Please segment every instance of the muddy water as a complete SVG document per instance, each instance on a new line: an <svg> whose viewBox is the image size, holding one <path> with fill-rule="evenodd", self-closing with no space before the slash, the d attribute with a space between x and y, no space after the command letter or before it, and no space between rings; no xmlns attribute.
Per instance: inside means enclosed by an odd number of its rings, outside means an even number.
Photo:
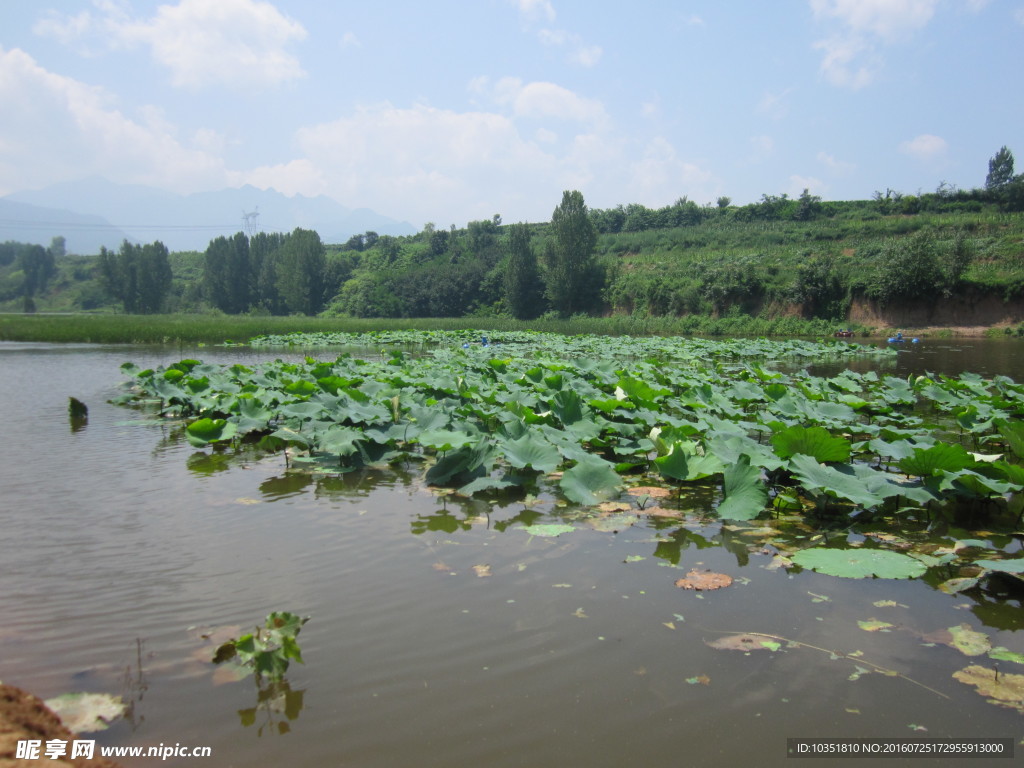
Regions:
<svg viewBox="0 0 1024 768"><path fill-rule="evenodd" d="M126 423L145 415L105 403L115 393L125 359L149 366L193 356L210 361L253 360L247 351L0 344L0 421L6 430L0 476L0 677L46 698L69 691L118 692L133 704L130 716L96 737L101 745L189 745L213 747L210 765L379 766L698 766L787 764L786 737L1024 737L1020 714L993 706L950 675L971 663L993 664L942 645L922 645L922 634L964 623L1013 651L1024 653L1020 604L941 594L924 581L856 581L776 569L758 545L760 524L726 529L713 520L665 521L643 516L615 533L585 524L557 539L530 535L523 524L565 512L543 497L535 508L520 502L445 504L420 485L416 470L325 478L288 475L279 457L215 460L183 443L170 426ZM291 666L286 687L260 692L252 680L230 681L206 662L213 645L202 637L219 628L245 628L275 609L313 616L299 638L307 664ZM971 368L1024 379L1018 345L950 341L902 351L890 372L955 372L956 355L969 346ZM760 632L798 640L807 645L746 654L707 646L727 632ZM673 586L690 568L713 569L737 579L729 589L699 595ZM806 646L852 653L904 675L858 674L857 664ZM90 407L88 426L72 431L65 411L71 394ZM864 632L856 623L873 617L894 624L890 632Z"/></svg>

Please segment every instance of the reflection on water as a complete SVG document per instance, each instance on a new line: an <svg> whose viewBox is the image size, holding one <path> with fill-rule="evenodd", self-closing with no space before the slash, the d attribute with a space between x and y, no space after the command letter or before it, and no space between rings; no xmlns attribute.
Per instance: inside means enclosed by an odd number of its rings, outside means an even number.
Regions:
<svg viewBox="0 0 1024 768"><path fill-rule="evenodd" d="M2 492L0 678L48 697L76 689L124 694L130 715L96 738L108 745L192 744L213 746L217 765L501 766L582 765L786 765L785 736L913 736L910 725L926 727L928 736L1021 736L1019 712L995 707L951 675L962 667L993 662L923 638L965 623L1011 653L1024 653L1021 602L1012 580L953 595L935 589L947 573L912 581L840 579L785 567L785 557L817 536L872 547L890 535L916 548L950 549L972 537L1011 556L1020 552L1020 537L956 529L949 523L903 520L895 530L867 521L819 532L790 517L728 526L693 511L709 508L714 489L609 518L560 506L539 487L533 496L495 496L492 502L437 496L418 484L418 473L363 471L334 476L287 472L283 456L194 450L172 425L110 405L126 358L149 368L186 357L245 362L255 359L249 351L0 345L0 416L8 431L0 478ZM261 686L217 677L194 627L242 627L275 609L314 616L300 638L305 665L293 665L281 684ZM953 372L954 348L977 356L979 371L1024 379L1018 345L955 342L900 351L892 375ZM740 632L764 633L804 644L746 653L708 646L716 638ZM692 569L730 574L733 586L705 594L680 590L673 582ZM89 406L89 424L69 431L66 399L73 394ZM865 631L858 622L890 623L889 631Z"/></svg>

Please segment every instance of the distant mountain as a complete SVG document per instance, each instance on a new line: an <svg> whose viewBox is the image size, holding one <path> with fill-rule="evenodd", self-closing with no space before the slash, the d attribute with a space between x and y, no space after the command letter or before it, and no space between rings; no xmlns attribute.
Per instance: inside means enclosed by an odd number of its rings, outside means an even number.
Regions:
<svg viewBox="0 0 1024 768"><path fill-rule="evenodd" d="M131 239L128 233L114 226L100 216L77 213L65 209L45 207L13 201L8 198L0 198L0 241L13 241L39 244L48 246L55 236L65 236L67 253L94 254L99 252L101 246L116 247L125 239Z"/></svg>
<svg viewBox="0 0 1024 768"><path fill-rule="evenodd" d="M403 235L417 232L411 224L384 216L368 209L349 209L327 197L286 196L274 190L261 190L248 185L241 188L181 195L146 186L117 184L104 179L95 177L55 185L39 190L17 192L0 199L0 203L18 203L45 209L58 209L64 212L64 218L50 216L50 221L57 225L65 224L68 231L47 230L35 238L8 236L18 221L16 212L0 217L0 238L47 243L55 233L67 237L69 252L95 252L100 244L116 248L124 238L139 242L162 241L171 251L204 250L212 238L246 230L245 214L257 214L247 220L256 231L290 231L297 227L316 230L326 243L343 242L353 235L372 230L380 234ZM101 238L79 238L80 231L70 231L81 216L99 218L107 229ZM115 232L121 233L115 241L107 239Z"/></svg>

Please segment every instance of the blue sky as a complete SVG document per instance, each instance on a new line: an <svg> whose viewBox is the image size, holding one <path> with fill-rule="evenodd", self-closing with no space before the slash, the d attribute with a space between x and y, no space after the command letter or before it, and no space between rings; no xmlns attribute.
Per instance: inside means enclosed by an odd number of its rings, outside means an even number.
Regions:
<svg viewBox="0 0 1024 768"><path fill-rule="evenodd" d="M608 0L458 0L357 2L308 0L42 0L0 4L0 195L95 175L184 193L250 184L290 194L327 195L350 208L366 207L420 226L429 221L443 227L500 214L506 222L548 220L564 189L580 189L591 208L638 202L656 208L684 196L703 204L724 195L741 205L769 194L799 195L804 187L827 199L865 199L876 190L932 191L941 183L967 188L983 185L988 159L1004 144L1021 157L1016 171L1024 171L1024 0L695 0L616 2Z"/></svg>

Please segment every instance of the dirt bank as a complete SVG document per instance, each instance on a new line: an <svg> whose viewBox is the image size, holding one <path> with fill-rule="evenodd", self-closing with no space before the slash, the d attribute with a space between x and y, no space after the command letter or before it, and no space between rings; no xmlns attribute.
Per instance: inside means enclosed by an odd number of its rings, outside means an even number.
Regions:
<svg viewBox="0 0 1024 768"><path fill-rule="evenodd" d="M78 768L122 768L119 764L97 755L94 759L69 758L71 741L78 738L62 724L58 717L38 698L14 686L0 684L0 768L21 768L25 766L74 766ZM45 749L45 742L51 739L59 739L68 742L65 756L55 759L45 758L45 750L41 749L39 759L29 760L16 758L18 740L41 740Z"/></svg>
<svg viewBox="0 0 1024 768"><path fill-rule="evenodd" d="M936 297L931 301L902 301L880 306L877 302L862 298L853 299L848 316L849 322L880 328L907 329L948 329L955 335L983 335L983 330L977 333L961 332L965 330L1016 325L1024 320L1024 302L1019 297L1006 301L992 293L983 293L971 290L948 298Z"/></svg>

